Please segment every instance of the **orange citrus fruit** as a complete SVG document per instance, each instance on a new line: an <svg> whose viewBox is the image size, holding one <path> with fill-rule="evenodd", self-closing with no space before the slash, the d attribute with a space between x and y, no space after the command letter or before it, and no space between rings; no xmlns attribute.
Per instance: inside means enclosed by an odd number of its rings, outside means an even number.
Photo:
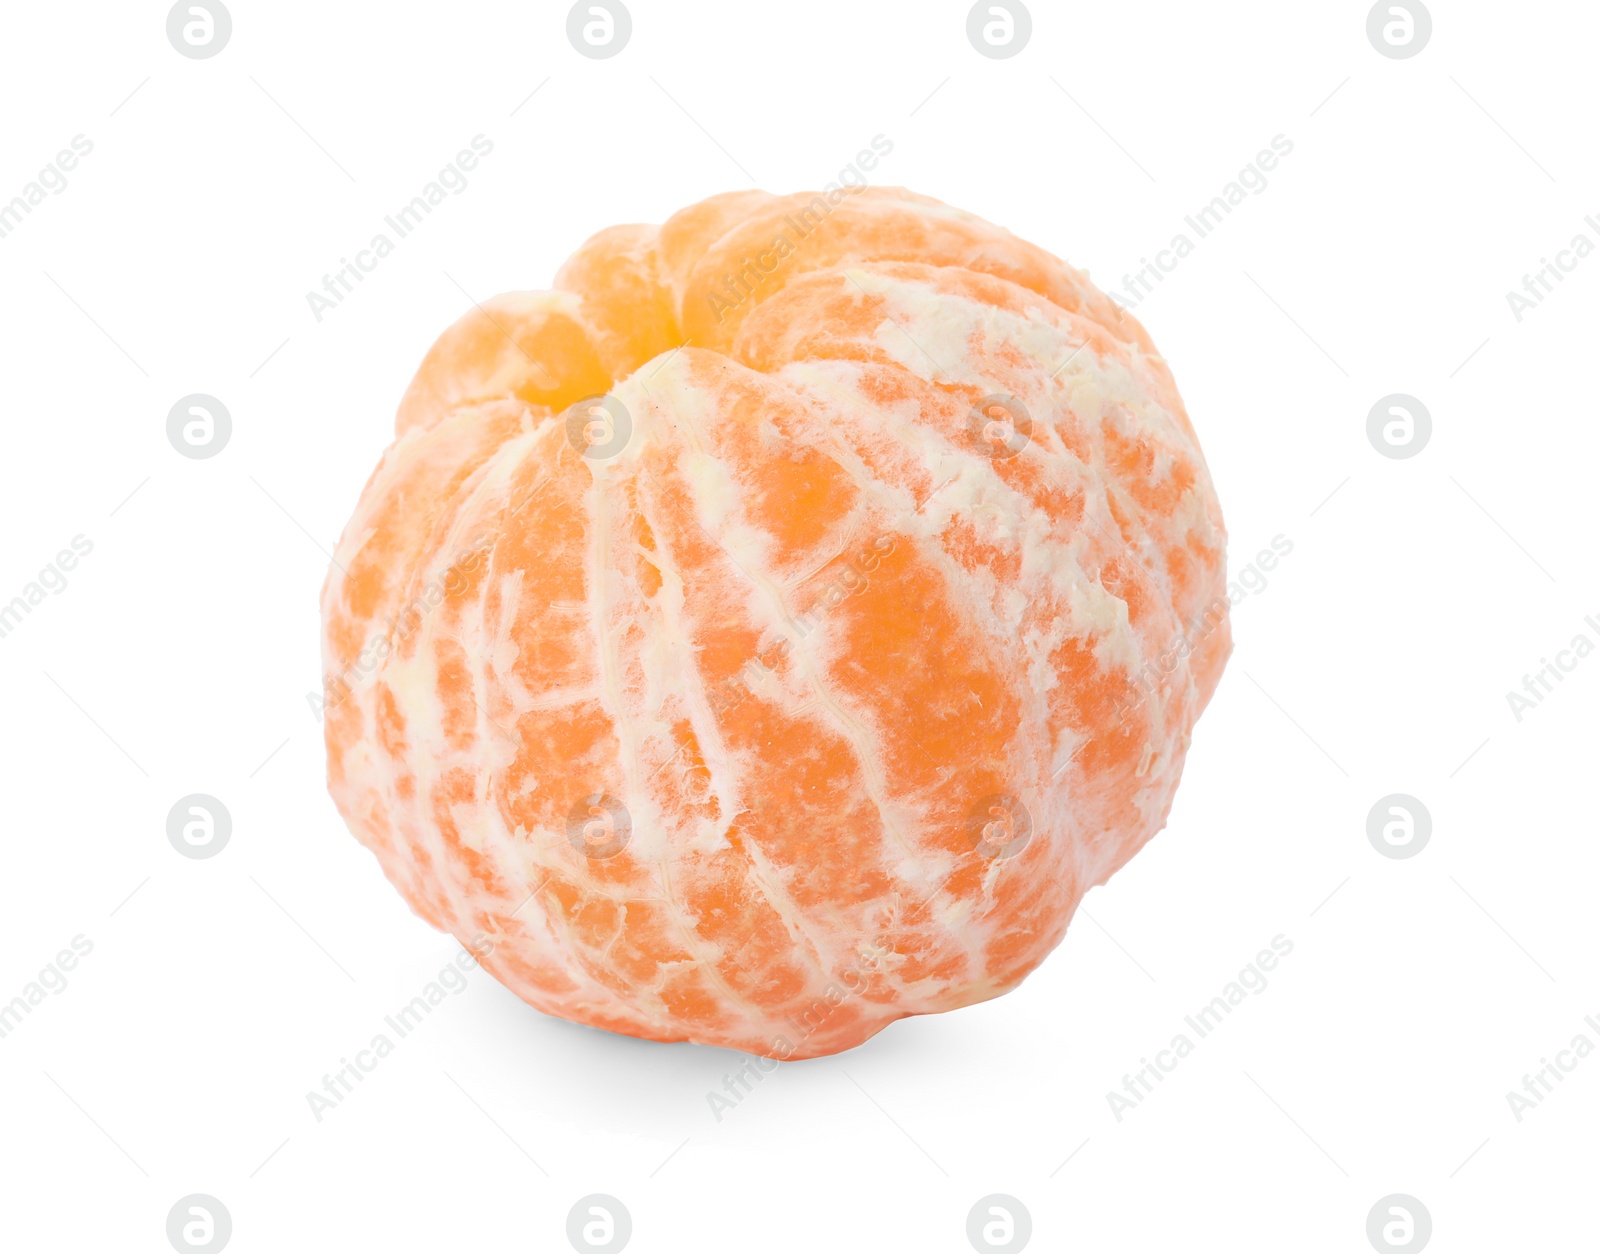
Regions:
<svg viewBox="0 0 1600 1254"><path fill-rule="evenodd" d="M642 1038L706 1042L782 1059L833 1053L861 1043L895 1019L965 1006L1009 991L1060 941L1081 896L1127 861L1166 821L1192 731L1230 652L1222 517L1199 446L1168 369L1142 327L1065 262L967 213L900 189L836 189L828 195L723 194L681 211L661 226L610 227L585 243L546 292L513 292L474 308L437 340L400 403L394 440L364 489L324 590L325 723L330 790L349 825L418 914L480 950L495 977L540 1011Z"/></svg>

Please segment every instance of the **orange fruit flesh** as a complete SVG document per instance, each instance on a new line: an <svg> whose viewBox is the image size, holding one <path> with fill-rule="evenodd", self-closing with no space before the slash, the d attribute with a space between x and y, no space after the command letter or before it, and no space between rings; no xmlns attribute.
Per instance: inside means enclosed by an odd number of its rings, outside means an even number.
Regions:
<svg viewBox="0 0 1600 1254"><path fill-rule="evenodd" d="M603 230L562 268L553 291L509 293L472 310L438 339L401 402L393 442L365 488L323 592L329 787L349 826L420 915L466 942L489 937L485 968L539 1010L639 1037L707 1042L783 1059L829 1054L860 1043L897 1018L961 1007L1010 990L1059 942L1082 894L1122 865L1165 823L1191 733L1229 654L1223 521L1200 449L1169 372L1142 328L1066 263L968 214L897 188L822 194L728 193L682 211L664 225Z"/></svg>

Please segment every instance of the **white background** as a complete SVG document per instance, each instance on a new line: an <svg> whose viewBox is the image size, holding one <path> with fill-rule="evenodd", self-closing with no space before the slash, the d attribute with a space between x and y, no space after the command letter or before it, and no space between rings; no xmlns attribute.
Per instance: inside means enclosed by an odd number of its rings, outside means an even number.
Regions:
<svg viewBox="0 0 1600 1254"><path fill-rule="evenodd" d="M1518 324L1504 296L1600 212L1591 5L1433 3L1433 40L1415 59L1387 60L1367 42L1365 3L1034 4L1032 42L1010 61L977 55L959 2L632 3L633 40L614 60L581 58L565 38L566 4L479 0L378 6L232 0L233 39L213 60L185 60L166 42L164 4L8 5L0 22L0 201L15 195L78 133L94 150L0 245L0 355L4 368L0 602L12 598L79 533L94 550L0 645L6 836L0 891L0 1002L18 994L79 933L94 950L0 1045L0 1242L6 1249L167 1251L166 1213L183 1194L210 1193L232 1213L232 1251L564 1250L568 1208L596 1191L626 1203L636 1251L964 1250L972 1203L1005 1192L1028 1207L1038 1250L1364 1251L1372 1203L1400 1191L1426 1203L1438 1251L1594 1249L1600 1054L1518 1123L1505 1097L1600 1014L1594 779L1599 654L1518 723L1505 696L1600 613L1595 557L1597 255ZM1234 613L1237 650L1195 741L1168 829L1086 904L1062 947L1012 995L946 1016L903 1021L845 1056L784 1065L718 1123L704 1096L744 1059L725 1050L644 1043L541 1017L481 972L319 1124L305 1098L459 951L409 912L325 796L320 731L304 695L319 686L317 598L331 547L388 438L395 404L428 344L477 297L543 285L589 233L753 184L778 193L821 186L881 132L895 147L871 177L945 199L1013 230L1115 286L1279 133L1294 153L1137 311L1170 361L1203 443L1229 525L1233 571L1281 533L1294 551ZM304 297L480 132L495 144L470 181L320 324ZM1138 1109L1117 1122L1105 1097L1280 932L1295 951ZM1395 791L1416 795L1433 815L1432 843L1409 861L1380 857L1366 837L1367 810ZM219 457L187 461L166 442L167 409L195 391L221 398L235 427ZM1381 458L1364 434L1369 407L1399 391L1427 404L1434 436L1415 459ZM166 840L168 808L199 791L227 804L234 835L215 859L187 860Z"/></svg>

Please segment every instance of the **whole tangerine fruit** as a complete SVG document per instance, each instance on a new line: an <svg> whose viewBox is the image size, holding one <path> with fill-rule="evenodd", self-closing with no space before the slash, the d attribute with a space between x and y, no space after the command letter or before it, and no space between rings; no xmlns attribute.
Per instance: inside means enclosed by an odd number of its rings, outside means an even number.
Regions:
<svg viewBox="0 0 1600 1254"><path fill-rule="evenodd" d="M969 214L901 189L833 189L826 194L714 196L655 226L615 226L591 238L560 270L553 291L508 293L471 310L433 345L400 404L395 437L363 491L324 588L325 729L330 791L349 826L419 915L483 950L486 969L538 1010L637 1037L710 1043L783 1059L830 1054L859 1044L899 1017L950 1010L1008 992L1060 941L1081 896L1124 864L1166 822L1192 731L1230 652L1222 517L1203 456L1168 369L1142 327L1067 263Z"/></svg>

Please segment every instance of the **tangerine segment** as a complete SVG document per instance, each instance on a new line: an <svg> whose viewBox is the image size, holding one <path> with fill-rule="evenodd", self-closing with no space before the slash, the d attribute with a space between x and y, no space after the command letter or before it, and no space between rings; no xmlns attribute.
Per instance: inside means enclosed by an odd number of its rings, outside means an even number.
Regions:
<svg viewBox="0 0 1600 1254"><path fill-rule="evenodd" d="M699 1041L787 1059L857 1046L896 1018L948 1010L1010 990L1059 942L1083 893L1112 874L1165 824L1193 729L1230 650L1222 516L1188 415L1145 331L1066 263L970 215L896 188L824 194L728 193L682 211L661 227L614 227L595 236L562 268L553 293L510 293L471 310L432 347L400 405L395 435L343 535L323 596L329 789L352 830L420 915L487 952L496 978L546 1013L650 1039Z"/></svg>

